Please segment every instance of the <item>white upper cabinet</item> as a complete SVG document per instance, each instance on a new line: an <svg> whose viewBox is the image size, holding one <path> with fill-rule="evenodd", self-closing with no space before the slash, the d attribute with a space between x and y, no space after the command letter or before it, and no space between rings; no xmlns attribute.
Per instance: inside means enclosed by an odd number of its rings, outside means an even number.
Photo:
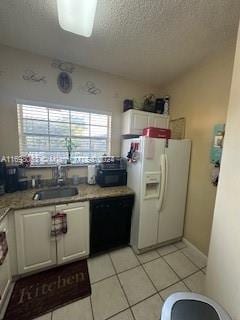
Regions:
<svg viewBox="0 0 240 320"><path fill-rule="evenodd" d="M58 264L59 264L75 260L79 258L84 257L89 255L89 202L81 202L79 203L68 203L70 204L56 206L56 212L61 212L66 214L67 220L67 233L60 236L57 240L57 260Z"/></svg>
<svg viewBox="0 0 240 320"><path fill-rule="evenodd" d="M127 111L122 114L122 135L142 135L143 129L149 127L168 128L169 124L169 117L167 116L154 113L146 112L132 109Z"/></svg>

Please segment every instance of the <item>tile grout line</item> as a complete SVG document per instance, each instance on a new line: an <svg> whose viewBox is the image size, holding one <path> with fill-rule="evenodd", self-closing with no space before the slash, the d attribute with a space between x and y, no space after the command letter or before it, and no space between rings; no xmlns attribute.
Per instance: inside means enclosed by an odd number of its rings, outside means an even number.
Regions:
<svg viewBox="0 0 240 320"><path fill-rule="evenodd" d="M112 277L113 276L117 274L121 274L127 271L129 271L136 268L138 266L133 266L135 267L126 268L128 269L118 272L116 270L114 266L114 268L115 274L110 275L96 281L90 283L91 285L95 284ZM139 259L137 254L132 250L138 261L142 266L147 263L154 261L160 258L162 258L167 255L168 255L168 254L162 255L164 256L159 255L159 254L157 251L158 257L156 258L154 258L150 260L145 262L141 262L141 260ZM106 254L110 256L110 253L106 253ZM179 250L178 248L175 252ZM133 249L130 247L129 247L129 248ZM152 249L155 250L157 249ZM112 258L111 261L112 263ZM168 253L170 254L172 253Z"/></svg>
<svg viewBox="0 0 240 320"><path fill-rule="evenodd" d="M195 267L196 267L204 273L203 269L207 267L207 264L201 267L197 265L194 261L185 254L183 250L187 248L191 248L189 247L185 244L185 247L184 247L180 249L177 249L191 262L193 262L191 263L195 265Z"/></svg>
<svg viewBox="0 0 240 320"><path fill-rule="evenodd" d="M204 272L205 271L201 270L207 267L205 266L201 268L194 263L193 264L192 260L187 257L181 250L185 249L184 248L180 248L180 249L176 247L176 251L171 252L163 255L160 255L157 250L158 249L151 249L154 250L158 255L158 257L150 260L146 262L141 262L141 261L130 246L127 246L130 248L134 255L137 259L140 265L135 266L119 272L117 272L110 254L110 252L107 253L110 259L112 266L114 270L115 274L112 275L96 281L90 284L92 285L115 276L117 277L118 281L123 292L127 302L129 306L128 308L124 309L117 313L105 319L106 320L110 319L115 316L129 309L132 315L134 320L136 320L132 310L132 307L141 303L157 294L164 303L164 300L160 293L160 292L169 288L172 286L177 284L181 282L186 286L189 291L193 291L185 284L184 280L197 273L200 271L204 274ZM134 269L139 267L140 266L141 266L144 272L152 284L156 291L155 293L143 299L132 305L130 305L128 298L124 289L121 283L118 275L123 273ZM160 290L158 290L149 276L144 267L144 265L148 263L160 259L158 258L162 258L179 279L178 281ZM199 270L197 270L185 277L181 278L169 264L165 259L164 257L168 255L172 254L179 251L198 269ZM94 316L91 297L90 296L91 307L93 319L94 320ZM185 248L187 247L186 245Z"/></svg>
<svg viewBox="0 0 240 320"><path fill-rule="evenodd" d="M202 271L198 266L194 265L194 266L198 268L196 269L199 269L185 277L181 278L176 272L173 268L166 260L164 257L164 256L162 257L164 260L173 271L181 280L179 281L182 281L187 288L188 288L191 293L192 291L187 285L184 281L186 279L199 272L200 271ZM191 260L183 254L187 259L191 262ZM180 252L181 252L182 249L177 250Z"/></svg>
<svg viewBox="0 0 240 320"><path fill-rule="evenodd" d="M138 266L135 266L119 272L116 271L115 266L114 268L115 274L110 275L96 281L90 283L91 285L95 284L112 277L113 276L117 274L121 274L127 271L129 271L137 267ZM141 261L138 257L138 256L133 250L129 245L129 247L133 252L140 264L141 265L143 266L144 264L157 260L157 259L165 257L167 255L172 254L170 253L166 254L161 256L157 251L157 249L153 249L158 255L158 257L145 262L141 262ZM182 249L178 249L175 251L171 253L173 253L177 251L179 251ZM110 252L106 253L110 258ZM145 253L144 251L143 255ZM111 261L112 263L112 258ZM204 266L203 268L205 268ZM112 264L113 266L113 263Z"/></svg>
<svg viewBox="0 0 240 320"><path fill-rule="evenodd" d="M102 281L113 277L116 276L119 278L118 275L132 270L137 268L142 267L142 268L145 274L146 272L143 267L143 265L138 265L134 267L129 268L131 269L127 269L124 271L122 271L118 273L112 275L93 283L94 284L98 283ZM131 308L131 307L136 305L153 296L154 295L158 294L159 291L158 290L155 286L152 281L149 277L148 274L147 275L149 279L153 285L155 290L156 290L156 292L141 300L136 303L135 303L131 305L130 304L129 302L129 308ZM120 280L119 279L120 285L124 292L125 293L124 289L121 284ZM155 260L159 259L160 257L157 258L157 259L153 259ZM181 280L177 281L180 282L180 281ZM164 287L163 291L165 289ZM128 299L127 300L128 302Z"/></svg>
<svg viewBox="0 0 240 320"><path fill-rule="evenodd" d="M203 271L207 266L200 267L193 262L182 250L188 247L186 246L183 248L178 248L173 244L177 250L163 255L162 255L156 250L160 248L151 249L158 254L158 257L145 262L142 262L137 255L130 246L128 246L131 250L138 261L140 265L135 266L130 268L123 271L117 272L112 259L109 252L106 254L109 256L113 269L115 273L102 279L96 281L90 284L91 286L102 281L110 278L116 276L128 304L128 308L126 308L115 314L105 319L106 320L110 319L123 312L129 309L132 315L134 320L136 319L131 308L141 303L157 294L164 303L164 299L161 295L161 292L171 287L172 286L182 282L188 289L190 291L192 291L187 285L184 281L186 279L199 272L203 273L205 277L206 273ZM139 267L141 266L144 272L152 284L156 292L132 305L130 305L128 298L124 289L121 283L118 275L123 273L134 269ZM160 259L158 258L162 258L167 264L179 279L178 281L160 290L158 290L146 271L144 265L151 262ZM192 273L185 277L181 278L166 260L164 257L174 253L178 251L181 252L198 270ZM95 319L94 315L91 295L90 298L91 311L93 320ZM53 312L51 312L50 320L53 320ZM142 253L143 254L146 252Z"/></svg>
<svg viewBox="0 0 240 320"><path fill-rule="evenodd" d="M175 247L175 250L164 254L157 253L161 256L159 257L162 257L168 255L169 255L178 251L180 250ZM157 249L156 250L163 248L165 247L161 247Z"/></svg>
<svg viewBox="0 0 240 320"><path fill-rule="evenodd" d="M98 283L111 277L117 274L121 274L127 271L129 271L133 269L134 269L140 265L132 267L131 267L119 272L116 271L115 266L114 268L115 274L110 275L96 281L92 282L91 281L91 285ZM141 262L141 260L139 259L137 254L132 250L138 261L142 266L147 263L154 261L160 258L162 258L167 255L169 255L167 254L161 256L157 251L158 257L156 258L154 258L150 260L145 262ZM176 251L172 252L173 253L179 250L178 248ZM107 252L106 254L110 256L109 252L108 254ZM130 247L129 247L129 248L133 249ZM157 249L152 249L155 250ZM111 261L112 263L112 258ZM172 253L168 253L170 254ZM205 268L204 266L203 268Z"/></svg>
<svg viewBox="0 0 240 320"><path fill-rule="evenodd" d="M157 294L160 298L163 303L164 303L165 300L163 298L160 294L161 291L166 289L177 283L180 283L181 281L181 280L177 274L177 278L180 280L175 283L172 284L167 287L162 289L163 290L158 290L157 288L146 271L143 265L153 261L160 259L158 258L163 258L156 249L152 249L156 251L159 256L159 257L152 260L148 261L144 263L143 264L135 253L134 253L136 257L140 263L141 266L148 278L149 279L156 290L157 292L151 296L142 300L143 301L138 302L137 304L142 302L153 296ZM176 251L173 252L175 252L179 250L180 249L176 248Z"/></svg>
<svg viewBox="0 0 240 320"><path fill-rule="evenodd" d="M200 267L190 258L181 250L186 249L184 248L179 251L193 264L198 268L201 270L202 268L206 268L204 267L206 266Z"/></svg>
<svg viewBox="0 0 240 320"><path fill-rule="evenodd" d="M139 261L141 265L144 272L152 284L158 294L158 289L157 288L150 277L146 271L144 267L144 264L141 264L141 262L140 262L138 257L136 256L138 255L135 255L138 260ZM158 256L160 257L151 261L153 261L158 259L162 257ZM149 262L151 262L150 260Z"/></svg>
<svg viewBox="0 0 240 320"><path fill-rule="evenodd" d="M174 272L177 276L181 278L180 275L177 274L177 273L173 268L168 262L165 258L165 256L162 257L164 260ZM191 262L192 261L183 254L187 259L188 260L198 269L199 272L200 268ZM197 272L195 270L194 272L189 274L187 277ZM183 278L181 279L183 279L187 278L185 277ZM181 250L178 251L181 253Z"/></svg>
<svg viewBox="0 0 240 320"><path fill-rule="evenodd" d="M181 279L181 278L175 271L167 262L164 258L164 256L168 255L168 254L161 256L158 252L156 253L160 256L159 257L153 260L143 263L142 262L142 266L145 272L150 280L153 284L154 286L157 290L157 292L160 296L163 301L164 301L164 300L160 294L160 292L172 286L177 284L178 283L183 282L185 284L182 280L186 278ZM151 279L150 278L147 273L144 267L144 264L148 264L146 263L154 261L160 258L161 258L167 263L167 264L170 268L175 274L179 280L179 281L176 282L160 290L157 289ZM177 248L177 250L173 252L172 253L182 250ZM186 287L191 291L187 286ZM171 254L170 252L169 254ZM137 255L136 256L137 258Z"/></svg>
<svg viewBox="0 0 240 320"><path fill-rule="evenodd" d="M163 256L164 261L168 264L168 265L174 272L178 277L179 278L182 280L184 280L193 275L199 272L200 271L201 271L197 266L197 270L193 272L192 272L188 275L184 277L182 277L179 275L177 273L173 268L166 260L166 258L165 260Z"/></svg>
<svg viewBox="0 0 240 320"><path fill-rule="evenodd" d="M131 308L129 307L127 308L126 308L122 310L119 312L115 313L115 314L110 316L110 317L105 318L102 320L110 320L114 317L117 316L122 313L128 310L130 310L131 313ZM136 320L134 317L133 320Z"/></svg>
<svg viewBox="0 0 240 320"><path fill-rule="evenodd" d="M163 259L168 265L177 276L179 279L180 277L180 281L176 283L183 282L184 284L191 293L193 291L188 287L184 281L186 279L191 276L195 274L200 270L198 266L197 268L198 270L192 273L185 277L181 278L176 272L173 268L167 261L164 257L164 256L162 257ZM183 247L182 249L178 249L179 252L182 252L180 251L184 249ZM186 257L190 262L192 261L190 259ZM168 289L170 287L169 285ZM185 248L187 247L186 245Z"/></svg>
<svg viewBox="0 0 240 320"><path fill-rule="evenodd" d="M110 316L111 317L104 318L104 320L106 320L110 319L116 315L118 315L118 314L127 310L131 308L128 306L129 307L125 308L122 310ZM100 281L93 283L95 284L100 282L111 278L115 277L119 278L117 276L117 274L114 274L110 276L101 280L98 280ZM125 296L125 291L124 294ZM94 317L94 312L93 315ZM119 282L119 279L118 280ZM121 287L121 284L120 285ZM128 300L127 301L128 303Z"/></svg>
<svg viewBox="0 0 240 320"><path fill-rule="evenodd" d="M94 317L93 306L92 306L92 298L91 298L92 292L91 292L91 295L90 296L91 313L92 313L92 319L94 320L96 318ZM90 284L91 285L91 284ZM92 290L91 291L92 291Z"/></svg>
<svg viewBox="0 0 240 320"><path fill-rule="evenodd" d="M206 276L206 270L203 270L207 268L207 266L204 267L200 269Z"/></svg>
<svg viewBox="0 0 240 320"><path fill-rule="evenodd" d="M165 301L164 300L160 294L160 292L172 286L177 284L178 283L183 282L186 287L191 291L193 291L185 284L184 280L196 273L200 270L199 267L197 267L199 270L198 270L183 278L181 278L169 264L164 258L166 256L172 253L174 253L178 251L181 252L182 249L178 249L176 246L177 250L168 254L161 256L157 250L155 249L152 250L156 250L156 251L159 256L158 258L154 259L144 263L141 263L141 262L138 257L134 252L133 250L132 250L138 260L143 268L144 271L153 285L157 292L160 296L163 301ZM162 258L167 264L175 274L179 280L179 281L176 282L168 286L167 287L160 290L158 290L155 286L153 282L147 273L143 265L156 260L160 258Z"/></svg>
<svg viewBox="0 0 240 320"><path fill-rule="evenodd" d="M180 280L175 283L172 284L164 288L159 291L158 292L162 298L163 300L165 299L161 296L161 292L168 289L173 286L177 284L182 283L185 285L185 284L182 280L181 278ZM187 286L186 287L191 291Z"/></svg>
<svg viewBox="0 0 240 320"><path fill-rule="evenodd" d="M134 269L140 265L136 266L130 268L123 271L121 271L117 273L116 269L114 267L115 274L110 275L105 277L101 279L91 283L91 285L95 284L107 279L112 277L118 274L121 274L127 271L129 271L133 269Z"/></svg>
<svg viewBox="0 0 240 320"><path fill-rule="evenodd" d="M116 272L116 276L117 278L121 288L123 292L127 302L129 306L129 308L134 320L136 320L130 305L128 298L124 289L119 278L117 271L113 262L112 258L110 254L108 254L114 270ZM123 309L121 312L124 311Z"/></svg>

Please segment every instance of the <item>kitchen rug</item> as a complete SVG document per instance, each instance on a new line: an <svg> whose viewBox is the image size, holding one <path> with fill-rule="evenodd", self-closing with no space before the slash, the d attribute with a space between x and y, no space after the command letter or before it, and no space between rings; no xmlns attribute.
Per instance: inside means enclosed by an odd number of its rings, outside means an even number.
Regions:
<svg viewBox="0 0 240 320"><path fill-rule="evenodd" d="M4 320L30 320L47 313L57 308L88 296L91 294L91 289L88 271L87 260L82 260L45 271L17 280L11 297L5 314Z"/></svg>

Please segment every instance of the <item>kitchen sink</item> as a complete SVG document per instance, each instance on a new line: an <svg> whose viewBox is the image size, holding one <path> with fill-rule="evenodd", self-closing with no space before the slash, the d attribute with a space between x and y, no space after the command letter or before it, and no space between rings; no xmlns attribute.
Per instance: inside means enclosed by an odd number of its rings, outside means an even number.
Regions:
<svg viewBox="0 0 240 320"><path fill-rule="evenodd" d="M46 200L50 199L66 197L70 197L74 196L78 194L78 189L75 187L58 187L54 188L51 188L37 191L34 195L33 198L33 200Z"/></svg>

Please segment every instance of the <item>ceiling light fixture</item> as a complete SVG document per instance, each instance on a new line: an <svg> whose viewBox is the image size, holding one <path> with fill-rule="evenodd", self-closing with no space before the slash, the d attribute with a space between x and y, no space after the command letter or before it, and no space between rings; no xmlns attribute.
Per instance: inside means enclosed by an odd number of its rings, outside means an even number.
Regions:
<svg viewBox="0 0 240 320"><path fill-rule="evenodd" d="M62 29L77 34L87 37L91 37L93 26L96 9L97 4L97 0L57 0L58 15L59 23Z"/></svg>

